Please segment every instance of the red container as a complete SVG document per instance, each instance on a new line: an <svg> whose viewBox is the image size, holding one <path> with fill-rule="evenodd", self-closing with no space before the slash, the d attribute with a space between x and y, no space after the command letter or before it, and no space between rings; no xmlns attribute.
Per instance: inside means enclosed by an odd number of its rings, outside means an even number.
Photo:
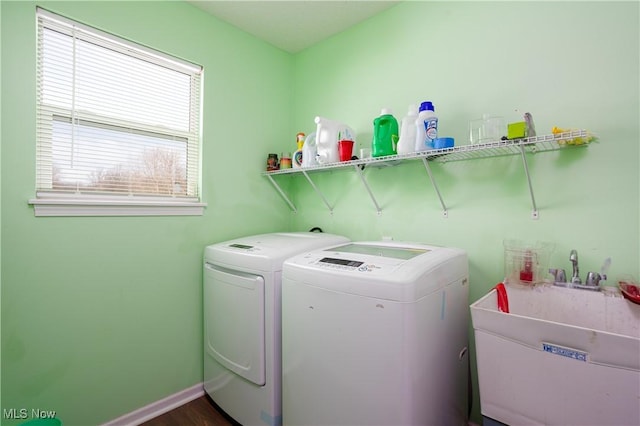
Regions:
<svg viewBox="0 0 640 426"><path fill-rule="evenodd" d="M353 149L354 141L350 140L340 140L338 144L339 157L340 161L347 161L351 160Z"/></svg>

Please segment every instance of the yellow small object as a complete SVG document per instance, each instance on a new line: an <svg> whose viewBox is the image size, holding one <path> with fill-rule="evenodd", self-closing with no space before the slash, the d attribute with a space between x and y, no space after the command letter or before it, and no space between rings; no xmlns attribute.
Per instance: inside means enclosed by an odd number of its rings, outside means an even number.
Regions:
<svg viewBox="0 0 640 426"><path fill-rule="evenodd" d="M296 136L297 149L300 150L301 150L304 144L305 138L305 133L299 132Z"/></svg>
<svg viewBox="0 0 640 426"><path fill-rule="evenodd" d="M511 140L516 139L523 138L527 136L526 127L526 122L522 121L523 122L508 123L508 130L507 139Z"/></svg>
<svg viewBox="0 0 640 426"><path fill-rule="evenodd" d="M584 137L577 137L570 139L559 139L558 142L559 145L582 145L591 142L596 138L594 136L588 133L586 138ZM565 129L554 126L552 129L552 133L555 135L565 133L569 133L578 130L574 129Z"/></svg>

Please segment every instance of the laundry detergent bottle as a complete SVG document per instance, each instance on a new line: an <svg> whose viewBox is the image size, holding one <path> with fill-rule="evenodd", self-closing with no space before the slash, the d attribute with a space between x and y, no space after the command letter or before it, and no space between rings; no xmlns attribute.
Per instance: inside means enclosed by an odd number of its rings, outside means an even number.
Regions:
<svg viewBox="0 0 640 426"><path fill-rule="evenodd" d="M302 167L312 167L318 165L317 158L316 133L317 132L313 132L307 135L303 144L302 153Z"/></svg>
<svg viewBox="0 0 640 426"><path fill-rule="evenodd" d="M344 124L340 122L317 116L315 119L316 126L315 138L317 150L317 162L322 165L339 161L338 142L341 137L347 133L353 134L350 128Z"/></svg>
<svg viewBox="0 0 640 426"><path fill-rule="evenodd" d="M418 109L416 104L409 105L407 116L402 119L401 124L400 135L397 147L397 154L408 154L415 151L416 127L415 122L418 116Z"/></svg>
<svg viewBox="0 0 640 426"><path fill-rule="evenodd" d="M392 114L391 109L383 108L380 115L373 120L374 128L372 147L372 157L378 157L397 154L396 145L398 141L398 123L396 118Z"/></svg>
<svg viewBox="0 0 640 426"><path fill-rule="evenodd" d="M419 110L418 117L416 121L416 132L415 151L419 152L434 149L433 140L437 139L438 119L434 111L435 109L431 101L426 101L421 103Z"/></svg>

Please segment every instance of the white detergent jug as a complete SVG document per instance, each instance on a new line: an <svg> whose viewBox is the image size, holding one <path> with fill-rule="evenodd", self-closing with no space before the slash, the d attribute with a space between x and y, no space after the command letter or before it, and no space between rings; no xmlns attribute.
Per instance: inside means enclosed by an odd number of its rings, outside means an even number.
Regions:
<svg viewBox="0 0 640 426"><path fill-rule="evenodd" d="M416 104L411 104L408 108L407 116L404 117L401 122L401 130L398 144L397 145L397 154L408 154L415 151L415 145L417 129L415 123L418 117L418 108Z"/></svg>
<svg viewBox="0 0 640 426"><path fill-rule="evenodd" d="M303 145L302 150L302 167L310 167L318 165L317 158L316 133L312 131L306 138Z"/></svg>
<svg viewBox="0 0 640 426"><path fill-rule="evenodd" d="M337 162L339 161L338 142L341 139L346 139L353 140L354 132L350 127L342 123L317 116L314 121L317 125L315 136L317 151L317 160L320 165ZM304 162L304 153L303 160Z"/></svg>

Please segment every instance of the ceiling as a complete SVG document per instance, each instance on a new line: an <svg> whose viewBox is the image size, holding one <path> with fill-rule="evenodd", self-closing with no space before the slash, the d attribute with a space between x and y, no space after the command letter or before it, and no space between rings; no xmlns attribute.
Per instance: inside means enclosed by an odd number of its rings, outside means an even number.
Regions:
<svg viewBox="0 0 640 426"><path fill-rule="evenodd" d="M339 0L327 1L317 0L295 1L274 1L270 0L256 1L234 0L225 1L211 0L207 1L187 0L191 4L222 20L251 34L287 52L296 53L373 16L380 12L393 6L400 1L383 1Z"/></svg>

